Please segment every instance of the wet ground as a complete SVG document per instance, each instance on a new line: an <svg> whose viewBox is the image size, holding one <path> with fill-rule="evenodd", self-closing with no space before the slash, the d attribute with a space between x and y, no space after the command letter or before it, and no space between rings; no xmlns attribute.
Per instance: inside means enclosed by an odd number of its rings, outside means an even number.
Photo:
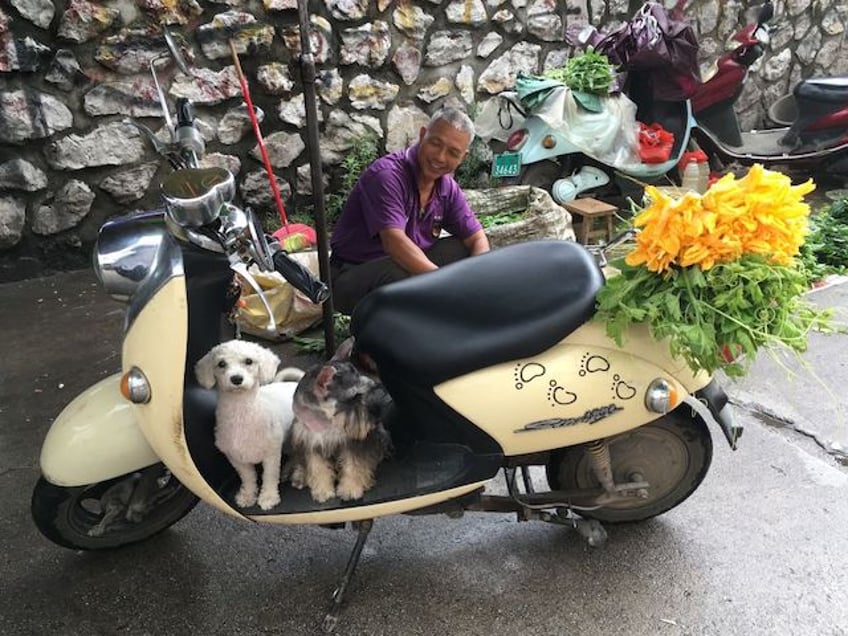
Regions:
<svg viewBox="0 0 848 636"><path fill-rule="evenodd" d="M527 635L749 635L848 634L848 533L848 469L839 463L832 442L843 443L848 335L814 336L805 359L814 373L788 376L784 368L763 359L746 382L728 386L745 432L738 451L732 453L716 430L713 465L700 489L679 507L655 520L631 526L608 526L609 540L603 548L591 549L570 529L536 522L520 523L511 515L475 513L456 520L440 517L395 517L377 520L336 633L344 635ZM118 369L122 306L104 296L89 272L82 272L0 285L0 500L6 505L0 523L0 634L31 635L267 634L292 635L319 633L319 627L355 536L351 532L312 527L282 527L239 522L202 504L171 530L141 545L107 553L80 553L54 546L40 535L29 518L29 497L38 475L38 449L52 419L71 398L93 382ZM815 292L816 301L845 310L848 305L848 284Z"/></svg>

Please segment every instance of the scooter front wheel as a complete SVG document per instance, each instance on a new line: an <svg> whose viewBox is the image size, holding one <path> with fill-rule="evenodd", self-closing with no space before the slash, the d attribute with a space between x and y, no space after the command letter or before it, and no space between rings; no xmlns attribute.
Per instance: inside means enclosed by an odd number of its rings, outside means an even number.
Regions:
<svg viewBox="0 0 848 636"><path fill-rule="evenodd" d="M174 478L163 464L156 464L143 470L106 481L79 487L60 487L40 478L34 489L31 505L33 519L40 532L53 543L73 549L94 550L117 548L147 539L171 526L191 511L198 502L198 497Z"/></svg>
<svg viewBox="0 0 848 636"><path fill-rule="evenodd" d="M607 439L614 483L645 481L650 484L646 497L633 497L592 510L580 511L582 516L612 523L641 521L664 513L683 502L696 490L706 475L712 459L712 439L706 423L682 410L678 410L642 426ZM547 466L547 477L552 490L596 489L601 485L594 473L585 446L576 446L557 451Z"/></svg>

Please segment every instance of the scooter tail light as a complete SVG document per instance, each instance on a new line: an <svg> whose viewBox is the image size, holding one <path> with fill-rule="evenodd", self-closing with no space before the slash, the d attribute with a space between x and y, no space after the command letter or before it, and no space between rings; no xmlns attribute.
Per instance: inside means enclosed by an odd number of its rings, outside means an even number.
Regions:
<svg viewBox="0 0 848 636"><path fill-rule="evenodd" d="M656 413L665 414L673 410L680 403L680 397L674 385L663 378L656 378L649 385L645 395L645 405L648 410Z"/></svg>
<svg viewBox="0 0 848 636"><path fill-rule="evenodd" d="M141 370L136 367L133 367L123 375L120 382L120 391L124 398L135 404L144 404L150 401L151 397L151 392L149 383L146 377Z"/></svg>
<svg viewBox="0 0 848 636"><path fill-rule="evenodd" d="M506 142L506 148L510 151L517 151L524 143L528 135L528 131L525 129L519 129L510 134Z"/></svg>

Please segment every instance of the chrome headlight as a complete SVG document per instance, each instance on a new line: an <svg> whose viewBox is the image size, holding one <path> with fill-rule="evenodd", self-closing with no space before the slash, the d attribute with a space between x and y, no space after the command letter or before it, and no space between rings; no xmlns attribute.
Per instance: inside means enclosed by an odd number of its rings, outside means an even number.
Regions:
<svg viewBox="0 0 848 636"><path fill-rule="evenodd" d="M136 367L133 367L121 377L120 388L122 394L126 399L135 404L144 404L149 402L151 398L151 387L146 377L142 371Z"/></svg>
<svg viewBox="0 0 848 636"><path fill-rule="evenodd" d="M666 414L675 408L679 401L678 392L672 384L663 378L656 378L649 385L645 395L645 405L648 410L662 414Z"/></svg>

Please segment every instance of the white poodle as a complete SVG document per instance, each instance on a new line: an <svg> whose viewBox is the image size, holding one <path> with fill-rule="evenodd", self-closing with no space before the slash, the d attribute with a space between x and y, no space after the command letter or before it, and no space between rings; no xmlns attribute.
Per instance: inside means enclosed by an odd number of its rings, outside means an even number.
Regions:
<svg viewBox="0 0 848 636"><path fill-rule="evenodd" d="M196 363L195 372L199 385L210 389L217 386L218 396L216 411L215 444L227 457L240 477L241 486L236 496L236 502L241 508L256 505L268 511L280 502L279 488L282 446L289 433L293 419L292 400L297 383L304 374L300 369L288 368L275 375L280 359L271 351L255 343L239 340L233 340L216 345ZM262 463L262 485L257 497L257 475L255 464Z"/></svg>

